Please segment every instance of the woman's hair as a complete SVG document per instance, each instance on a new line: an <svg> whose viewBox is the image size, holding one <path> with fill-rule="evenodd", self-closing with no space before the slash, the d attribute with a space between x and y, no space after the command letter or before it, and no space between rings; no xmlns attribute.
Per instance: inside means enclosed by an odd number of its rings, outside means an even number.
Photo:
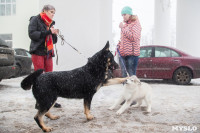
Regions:
<svg viewBox="0 0 200 133"><path fill-rule="evenodd" d="M43 10L42 8L42 12L51 10L55 10L55 7L51 5L44 5Z"/></svg>
<svg viewBox="0 0 200 133"><path fill-rule="evenodd" d="M137 18L137 16L135 15L131 15L130 18L130 20L134 22Z"/></svg>

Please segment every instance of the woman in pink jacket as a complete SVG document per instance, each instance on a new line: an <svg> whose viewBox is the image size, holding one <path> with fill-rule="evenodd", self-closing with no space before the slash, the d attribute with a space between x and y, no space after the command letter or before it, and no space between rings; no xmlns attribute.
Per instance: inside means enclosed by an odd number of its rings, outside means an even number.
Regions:
<svg viewBox="0 0 200 133"><path fill-rule="evenodd" d="M133 15L132 10L130 7L127 6L123 8L121 12L124 22L124 24L122 21L119 25L119 26L121 29L121 40L118 44L118 51L120 55L120 64L122 72L122 76L125 77L127 76L126 71L126 69L129 75L129 76L136 75L136 70L139 58L138 56L140 55L140 46L141 30L141 26L137 16L135 15Z"/></svg>

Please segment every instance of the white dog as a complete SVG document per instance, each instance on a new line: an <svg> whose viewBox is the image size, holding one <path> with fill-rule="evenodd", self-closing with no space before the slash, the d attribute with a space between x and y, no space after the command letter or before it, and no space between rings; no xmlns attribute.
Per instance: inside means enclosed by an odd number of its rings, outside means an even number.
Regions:
<svg viewBox="0 0 200 133"><path fill-rule="evenodd" d="M142 103L142 99L143 100L145 101L147 105L147 110L146 110L149 114L151 111L151 104L152 90L151 86L146 83L142 82L135 76L132 76L125 81L125 85L124 90L120 97L113 106L112 106L108 109L112 110L122 103L125 99L125 103L122 106L116 113L118 115L122 114L129 106L130 108L131 103L136 100L137 104L133 106L135 107L139 107Z"/></svg>

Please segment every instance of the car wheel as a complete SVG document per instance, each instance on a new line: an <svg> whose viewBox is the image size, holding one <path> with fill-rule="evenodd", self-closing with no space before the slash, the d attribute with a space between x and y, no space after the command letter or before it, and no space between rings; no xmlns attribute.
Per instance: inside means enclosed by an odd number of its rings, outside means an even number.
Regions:
<svg viewBox="0 0 200 133"><path fill-rule="evenodd" d="M182 85L186 85L190 83L192 76L192 74L190 70L186 68L180 68L176 70L173 75L173 79L176 84Z"/></svg>

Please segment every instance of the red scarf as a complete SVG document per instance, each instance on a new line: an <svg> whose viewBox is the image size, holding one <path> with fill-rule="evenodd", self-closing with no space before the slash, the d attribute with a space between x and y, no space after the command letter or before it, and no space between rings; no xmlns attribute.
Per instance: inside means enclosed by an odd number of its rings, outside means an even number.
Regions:
<svg viewBox="0 0 200 133"><path fill-rule="evenodd" d="M45 41L45 45L47 49L47 57L49 57L49 55L54 56L53 42L52 35L50 34L46 36ZM46 15L47 14L43 12L41 13L40 14L41 18L47 26L47 30L49 30L49 28L52 22L52 19L51 19Z"/></svg>

